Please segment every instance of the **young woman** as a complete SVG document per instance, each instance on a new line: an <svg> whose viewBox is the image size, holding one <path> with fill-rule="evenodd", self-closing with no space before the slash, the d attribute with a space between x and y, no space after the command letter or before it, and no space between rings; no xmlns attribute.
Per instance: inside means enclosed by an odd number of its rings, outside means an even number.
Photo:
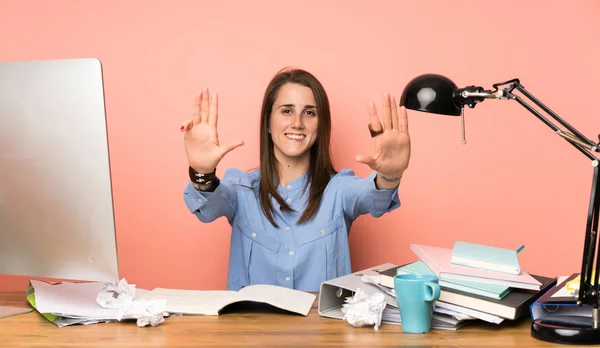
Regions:
<svg viewBox="0 0 600 348"><path fill-rule="evenodd" d="M218 96L205 88L197 98L193 118L184 122L182 128L189 167L190 181L184 191L184 198L189 210L203 222L210 222L225 215L232 227L227 288L234 291L251 284L270 284L307 291L318 291L322 282L351 272L348 235L352 223L359 215L368 214L378 217L399 207L398 188L403 172L407 169L410 156L410 142L406 109L396 109L396 100L385 93L383 99L382 122L380 122L374 103L370 104L370 130L376 148L374 156L357 156L355 160L369 166L374 172L366 178L356 177L351 169L335 170L332 163L330 151L331 119L328 97L321 83L309 72L298 69L288 69L280 72L272 79L266 90L262 106L260 125L260 169L248 172L228 168L221 180L215 176L216 167L225 154L242 145L241 141L225 146L219 143L217 134Z"/></svg>

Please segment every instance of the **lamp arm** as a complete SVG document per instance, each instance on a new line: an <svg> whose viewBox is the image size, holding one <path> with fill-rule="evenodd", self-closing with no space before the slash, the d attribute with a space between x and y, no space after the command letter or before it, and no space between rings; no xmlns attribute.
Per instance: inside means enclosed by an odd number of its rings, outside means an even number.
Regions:
<svg viewBox="0 0 600 348"><path fill-rule="evenodd" d="M582 263L580 277L580 284L577 303L593 305L595 314L593 320L594 328L599 326L598 310L600 306L600 302L598 278L600 271L600 263L597 262L600 258L600 250L597 251L598 215L600 208L600 186L598 186L599 167L598 158L589 151L599 152L600 145L594 143L531 94L516 80L511 83L508 88L503 91L509 99L513 99L528 110L592 161L594 169L587 219ZM569 131L565 132L557 127L539 112L528 104L519 96L512 94L513 89L517 90ZM595 265L595 274L591 273ZM493 86L497 89L497 84Z"/></svg>
<svg viewBox="0 0 600 348"><path fill-rule="evenodd" d="M582 263L580 277L580 284L577 302L578 305L586 304L593 305L593 316L592 320L594 328L600 328L600 287L599 283L600 269L600 251L597 247L597 237L600 206L600 186L599 177L600 173L599 160L592 152L600 152L600 143L594 143L527 91L517 78L505 82L494 84L494 90L485 90L481 87L471 86L455 90L454 99L457 104L462 106L467 105L472 108L478 103L486 99L505 99L514 100L529 111L550 128L591 160L594 168L591 193L588 212ZM512 94L513 90L517 90L525 97L531 101L567 130L565 131L559 128L550 120L530 105L518 95ZM509 85L501 90L497 87ZM591 273L595 266L595 274Z"/></svg>
<svg viewBox="0 0 600 348"><path fill-rule="evenodd" d="M540 113L528 104L521 98L515 95L513 99L536 116L539 119L549 127L555 131L559 136L561 136L570 143L592 161L598 161L597 157L588 151L588 149L592 151L597 151L598 147L596 144L590 144L588 138L578 138L571 134L563 131L557 127ZM556 119L553 114L549 113L552 117ZM568 128L573 129L569 124Z"/></svg>
<svg viewBox="0 0 600 348"><path fill-rule="evenodd" d="M543 110L564 127L573 134L565 132L557 128L553 128L557 133L567 139L580 145L584 147L588 150L595 152L600 152L600 145L593 142L580 132L559 116L550 109L525 89L521 84L517 82L513 86L520 92ZM536 111L537 110L530 110L531 112ZM525 106L520 102L521 105Z"/></svg>
<svg viewBox="0 0 600 348"><path fill-rule="evenodd" d="M598 182L599 170L599 159L591 152L600 152L600 144L594 143L536 98L522 86L518 80L511 80L509 86L502 91L506 98L515 100L582 153L591 160L594 169L590 199L589 203L583 254L580 277L580 284L577 303L593 305L594 311L593 325L597 328L600 324L599 317L600 300L598 279L600 271L600 250L597 250L598 215L600 208L600 187ZM519 96L511 92L516 89L570 132L563 131ZM591 273L595 265L595 274ZM499 84L493 85L496 89Z"/></svg>
<svg viewBox="0 0 600 348"><path fill-rule="evenodd" d="M470 86L456 90L454 98L457 103L461 105L467 105L472 108L478 103L486 99L507 99L514 100L533 114L557 134L565 139L592 161L597 165L598 158L589 152L600 152L600 145L593 142L550 109L525 89L520 83L518 79L514 79L505 82L494 84L494 90L485 90L481 87L475 86ZM520 97L511 92L516 89L526 97L539 107L570 132L567 132L559 128L552 122ZM498 87L508 84L510 85L504 89L499 91Z"/></svg>

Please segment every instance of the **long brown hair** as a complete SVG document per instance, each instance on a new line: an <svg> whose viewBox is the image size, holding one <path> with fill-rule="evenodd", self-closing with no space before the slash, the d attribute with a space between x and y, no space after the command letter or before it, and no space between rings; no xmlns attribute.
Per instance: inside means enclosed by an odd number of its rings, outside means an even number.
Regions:
<svg viewBox="0 0 600 348"><path fill-rule="evenodd" d="M301 224L314 218L319 208L322 195L332 175L336 174L330 154L331 120L329 103L327 95L323 87L316 77L304 70L286 68L275 75L266 88L261 111L260 144L260 166L261 172L259 193L262 210L272 225L278 227L273 217L274 209L270 200L271 196L277 201L282 212L289 212L293 211L280 195L277 190L278 178L277 162L274 153L274 145L269 132L268 133L272 108L281 87L289 82L305 86L311 89L316 103L318 118L317 140L310 150L310 162L307 174L307 183L310 187L308 204L298 221Z"/></svg>

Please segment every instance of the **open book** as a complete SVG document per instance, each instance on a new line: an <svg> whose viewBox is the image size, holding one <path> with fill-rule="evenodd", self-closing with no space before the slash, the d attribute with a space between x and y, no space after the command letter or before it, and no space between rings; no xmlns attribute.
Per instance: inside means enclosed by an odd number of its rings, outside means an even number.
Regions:
<svg viewBox="0 0 600 348"><path fill-rule="evenodd" d="M154 299L162 299L166 300L166 311L172 313L176 313L196 315L219 315L222 309L231 304L245 301L263 303L291 312L307 316L316 298L316 295L309 293L273 285L269 285L257 284L244 287L238 291L218 290L184 290L157 288L145 294L142 298L147 300Z"/></svg>

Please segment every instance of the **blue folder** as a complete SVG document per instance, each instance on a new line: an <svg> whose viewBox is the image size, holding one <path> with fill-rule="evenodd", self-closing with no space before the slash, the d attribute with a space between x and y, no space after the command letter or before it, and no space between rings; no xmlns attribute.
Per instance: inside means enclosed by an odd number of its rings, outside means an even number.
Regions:
<svg viewBox="0 0 600 348"><path fill-rule="evenodd" d="M548 323L575 325L581 327L592 327L592 306L587 304L577 305L577 296L563 297L557 297L557 292L561 290L567 282L577 277L579 274L572 274L568 279L548 291L530 306L530 312L532 321L540 319Z"/></svg>

